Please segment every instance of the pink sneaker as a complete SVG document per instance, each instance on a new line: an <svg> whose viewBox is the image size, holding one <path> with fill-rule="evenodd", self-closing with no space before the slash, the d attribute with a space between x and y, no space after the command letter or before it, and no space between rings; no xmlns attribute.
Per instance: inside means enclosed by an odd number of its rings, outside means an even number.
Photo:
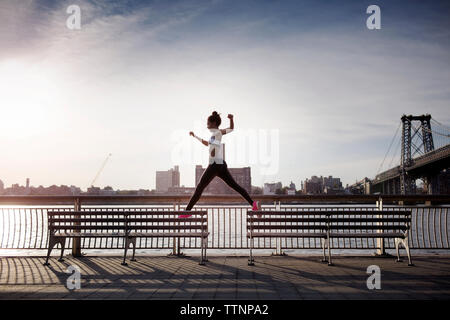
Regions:
<svg viewBox="0 0 450 320"><path fill-rule="evenodd" d="M253 204L252 210L255 211L261 211L261 206L259 201L254 201ZM262 217L262 214L257 214L257 217L260 218Z"/></svg>

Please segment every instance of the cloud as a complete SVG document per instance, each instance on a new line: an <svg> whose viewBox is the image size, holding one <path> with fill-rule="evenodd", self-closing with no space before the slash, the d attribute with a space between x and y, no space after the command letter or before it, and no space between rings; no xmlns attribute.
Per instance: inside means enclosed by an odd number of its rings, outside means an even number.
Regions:
<svg viewBox="0 0 450 320"><path fill-rule="evenodd" d="M141 2L103 1L23 2L7 1L0 4L0 31L0 39L5 44L0 56L0 60L15 59L46 72L46 82L58 95L49 94L51 105L45 114L53 114L52 122L44 123L51 131L39 136L47 152L58 148L59 154L51 159L55 167L71 167L58 177L35 173L43 181L58 179L63 183L84 184L107 152L112 152L116 160L103 175L103 182L117 187L145 187L154 185L153 171L165 169L171 153L170 134L176 130L190 131L195 121L203 121L213 108L236 114L236 126L243 128L280 129L280 173L273 177L260 177L255 166L253 180L256 185L267 179L296 180L334 168L345 181L354 181L355 175L370 176L377 168L373 159L382 159L402 113L430 113L441 122L450 122L448 113L449 53L446 38L445 24L432 13L409 30L408 19L395 20L400 11L386 4L382 30L376 34L365 29L364 11L358 1L342 8L333 2L311 6L298 2L241 2L213 1ZM72 31L65 27L67 4L78 3L82 9L82 31ZM19 148L25 149L36 141L32 138L15 145L13 136L7 136L9 148L21 156ZM5 159L2 166L16 173L9 179L16 179L23 169ZM193 185L193 175L181 178L184 184ZM35 159L43 167L49 158L43 155ZM353 170L351 163L357 163L359 170ZM28 171L38 170L30 165Z"/></svg>

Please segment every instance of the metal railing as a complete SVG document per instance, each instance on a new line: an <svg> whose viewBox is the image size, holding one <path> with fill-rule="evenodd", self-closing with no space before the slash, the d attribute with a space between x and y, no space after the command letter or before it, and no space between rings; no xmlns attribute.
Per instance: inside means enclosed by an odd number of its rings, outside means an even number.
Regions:
<svg viewBox="0 0 450 320"><path fill-rule="evenodd" d="M0 249L46 249L48 244L47 223L47 210L54 209L73 211L75 207L67 203L89 203L81 206L81 210L109 211L102 217L106 218L115 216L110 212L128 210L178 210L180 202L184 201L184 196L172 196L165 199L148 197L120 197L120 199L112 197L88 197L40 197L15 199L0 197ZM450 249L449 222L450 206L441 203L449 203L449 197L407 197L383 196L384 209L403 210L407 209L412 211L412 225L410 240L410 247L416 249ZM205 197L195 209L208 211L209 230L208 249L248 249L246 212L250 207L233 203L243 201L238 197ZM259 196L263 203L263 210L304 211L318 211L332 208L337 211L356 211L364 217L364 212L379 210L372 200L379 200L380 196L353 197L345 196L284 196ZM271 238L263 238L255 240L255 248L274 249L280 245L284 249L321 249L320 239L308 238L283 238L279 240ZM175 251L184 248L200 248L200 239L184 238L177 240L170 238L142 238L137 240L137 249L170 249ZM123 239L112 237L110 238L81 238L80 248L85 249L123 249ZM359 238L353 239L334 239L332 247L344 249L376 249L380 247L376 239ZM399 201L408 202L434 201L440 204L397 205ZM394 248L393 240L385 239L384 245L386 249ZM68 240L67 247L72 247L72 240Z"/></svg>

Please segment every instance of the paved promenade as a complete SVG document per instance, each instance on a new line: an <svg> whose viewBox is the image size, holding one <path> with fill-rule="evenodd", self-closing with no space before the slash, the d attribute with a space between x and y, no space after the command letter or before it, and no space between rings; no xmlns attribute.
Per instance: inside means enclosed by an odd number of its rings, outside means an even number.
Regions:
<svg viewBox="0 0 450 320"><path fill-rule="evenodd" d="M0 299L450 299L450 256L414 256L415 267L408 267L406 262L396 263L393 258L383 258L368 256L336 256L334 260L335 266L330 267L320 262L320 256L293 256L273 257L269 256L257 257L255 266L251 267L247 265L247 257L225 256L211 256L206 266L199 266L197 256L188 257L140 256L137 262L131 262L128 267L120 265L121 258L117 256L84 257L80 259L66 257L64 263L52 258L50 267L43 267L44 257L0 257ZM367 288L366 281L369 276L366 272L368 265L378 265L381 269L381 290L371 290ZM81 270L81 288L76 290L67 290L66 283L69 276L66 272L68 265L77 265Z"/></svg>

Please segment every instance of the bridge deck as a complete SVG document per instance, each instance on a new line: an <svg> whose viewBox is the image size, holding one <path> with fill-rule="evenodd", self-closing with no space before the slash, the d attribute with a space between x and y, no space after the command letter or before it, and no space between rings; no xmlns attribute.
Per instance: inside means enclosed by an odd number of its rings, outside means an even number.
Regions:
<svg viewBox="0 0 450 320"><path fill-rule="evenodd" d="M117 256L85 257L80 259L66 258L65 262L52 261L51 268L43 267L44 257L0 257L0 298L5 299L176 299L437 299L447 299L450 295L450 256L446 255L434 256L414 256L415 267L409 267L404 263L397 263L391 258L382 258L369 256L351 257L336 256L334 268L320 262L318 256L257 257L255 267L247 266L247 257L225 256L211 256L206 266L199 266L197 256L183 258L160 256L151 256L139 257L138 261L126 267L120 265L121 258ZM70 264L79 266L81 270L81 289L71 291L66 288L67 275L65 271ZM368 276L366 272L368 265L378 265L381 269L381 290L369 290L365 284Z"/></svg>
<svg viewBox="0 0 450 320"><path fill-rule="evenodd" d="M406 171L411 171L416 170L421 167L428 166L438 161L446 160L447 165L450 157L450 144L434 150L418 157L414 158L412 165L406 168ZM396 166L385 171L378 174L377 175L374 180L374 183L381 183L388 180L393 179L400 176L400 166Z"/></svg>

